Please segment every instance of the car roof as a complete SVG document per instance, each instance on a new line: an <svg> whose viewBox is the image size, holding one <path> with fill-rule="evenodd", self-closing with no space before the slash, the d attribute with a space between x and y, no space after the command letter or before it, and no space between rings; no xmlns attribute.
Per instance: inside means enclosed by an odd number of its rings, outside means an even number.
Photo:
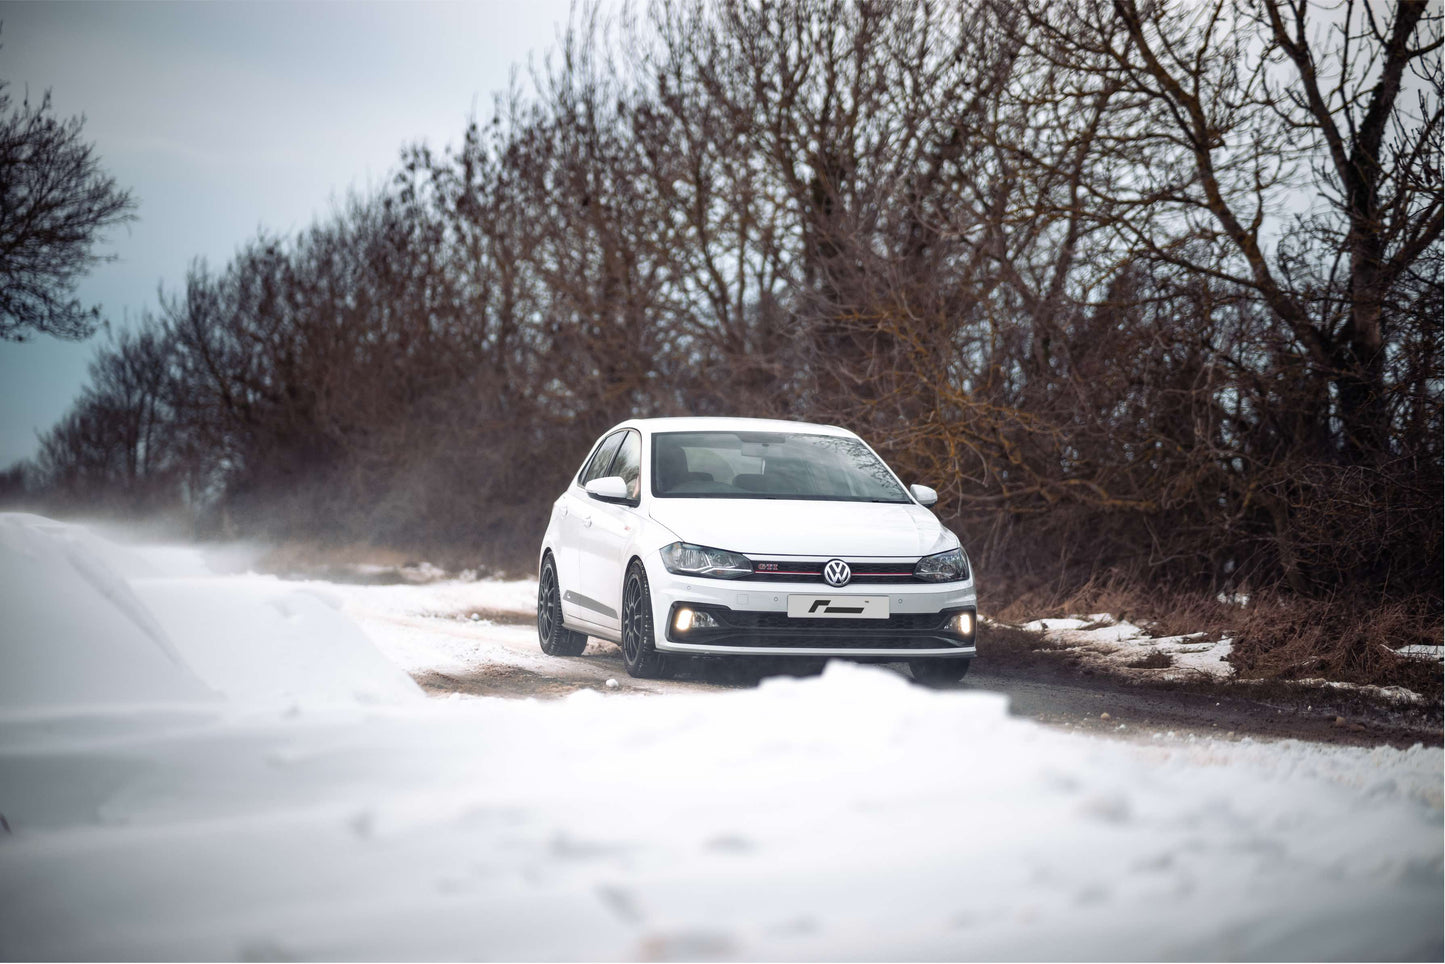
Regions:
<svg viewBox="0 0 1445 964"><path fill-rule="evenodd" d="M613 427L609 432L628 427L635 428L650 434L673 432L735 431L802 432L813 434L855 437L855 433L839 426L789 420L731 417L665 417L657 418L629 419Z"/></svg>

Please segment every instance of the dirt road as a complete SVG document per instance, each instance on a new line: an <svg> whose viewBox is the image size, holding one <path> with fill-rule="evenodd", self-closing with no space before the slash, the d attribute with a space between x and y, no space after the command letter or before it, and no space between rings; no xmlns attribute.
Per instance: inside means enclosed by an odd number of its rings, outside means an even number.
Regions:
<svg viewBox="0 0 1445 964"><path fill-rule="evenodd" d="M991 652L986 640L968 678L950 688L1006 694L1013 714L1065 729L1079 729L1130 739L1171 731L1225 738L1287 738L1360 745L1441 745L1440 720L1426 711L1395 706L1355 694L1291 689L1281 685L1197 682L1141 682L1075 665L1068 658L1012 640L999 640ZM586 688L657 694L748 687L777 672L804 675L817 667L731 660L690 660L672 680L636 680L627 676L618 646L593 638L583 656L568 659L547 657L538 650L531 615L489 611L479 625L470 613L408 621L411 631L453 635L471 651L445 666L409 666L414 678L434 697L458 694L520 698L555 698ZM907 675L903 664L891 664L885 669Z"/></svg>

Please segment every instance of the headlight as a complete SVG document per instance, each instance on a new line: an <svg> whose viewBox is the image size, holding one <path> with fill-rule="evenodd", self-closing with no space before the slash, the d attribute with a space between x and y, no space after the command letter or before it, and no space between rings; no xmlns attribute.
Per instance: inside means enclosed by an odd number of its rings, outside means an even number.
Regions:
<svg viewBox="0 0 1445 964"><path fill-rule="evenodd" d="M929 582L942 582L961 581L969 578L970 570L967 556L960 547L949 551L925 557L916 564L914 574L916 578Z"/></svg>
<svg viewBox="0 0 1445 964"><path fill-rule="evenodd" d="M661 550L661 558L666 569L671 573L716 578L739 578L752 575L753 569L750 559L736 553L679 542L668 545Z"/></svg>

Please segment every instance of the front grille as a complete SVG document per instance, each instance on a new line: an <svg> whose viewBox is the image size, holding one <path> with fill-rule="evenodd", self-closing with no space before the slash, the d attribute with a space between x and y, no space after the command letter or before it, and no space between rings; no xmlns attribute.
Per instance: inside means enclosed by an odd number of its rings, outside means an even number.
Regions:
<svg viewBox="0 0 1445 964"><path fill-rule="evenodd" d="M706 611L726 627L741 629L784 629L802 631L904 630L908 631L931 630L942 630L947 617L939 613L902 613L890 615L887 619L817 618L799 619L790 617L784 612L737 611L706 607Z"/></svg>
<svg viewBox="0 0 1445 964"><path fill-rule="evenodd" d="M754 560L751 580L826 583L822 574L825 562L801 562L790 560ZM913 576L915 561L888 563L847 562L852 572L850 583L865 583L876 584L921 582Z"/></svg>
<svg viewBox="0 0 1445 964"><path fill-rule="evenodd" d="M934 613L896 613L885 619L859 619L791 618L784 612L740 611L712 605L683 604L709 615L719 624L715 627L694 628L681 637L669 633L669 638L684 642L730 647L788 648L840 650L927 650L951 647L968 648L974 645L973 637L961 638L946 628L957 609ZM672 612L667 625L672 626Z"/></svg>

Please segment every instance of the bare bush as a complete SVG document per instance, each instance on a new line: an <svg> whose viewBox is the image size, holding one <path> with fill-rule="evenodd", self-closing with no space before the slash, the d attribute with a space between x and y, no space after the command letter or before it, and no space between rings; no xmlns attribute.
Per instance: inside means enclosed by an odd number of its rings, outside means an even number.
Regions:
<svg viewBox="0 0 1445 964"><path fill-rule="evenodd" d="M1427 598L1408 599L1381 605L1362 606L1354 599L1315 599L1273 596L1254 600L1241 614L1230 660L1244 678L1314 678L1406 687L1437 702L1443 684L1439 660L1401 654L1406 645L1440 646L1442 642L1438 602Z"/></svg>

